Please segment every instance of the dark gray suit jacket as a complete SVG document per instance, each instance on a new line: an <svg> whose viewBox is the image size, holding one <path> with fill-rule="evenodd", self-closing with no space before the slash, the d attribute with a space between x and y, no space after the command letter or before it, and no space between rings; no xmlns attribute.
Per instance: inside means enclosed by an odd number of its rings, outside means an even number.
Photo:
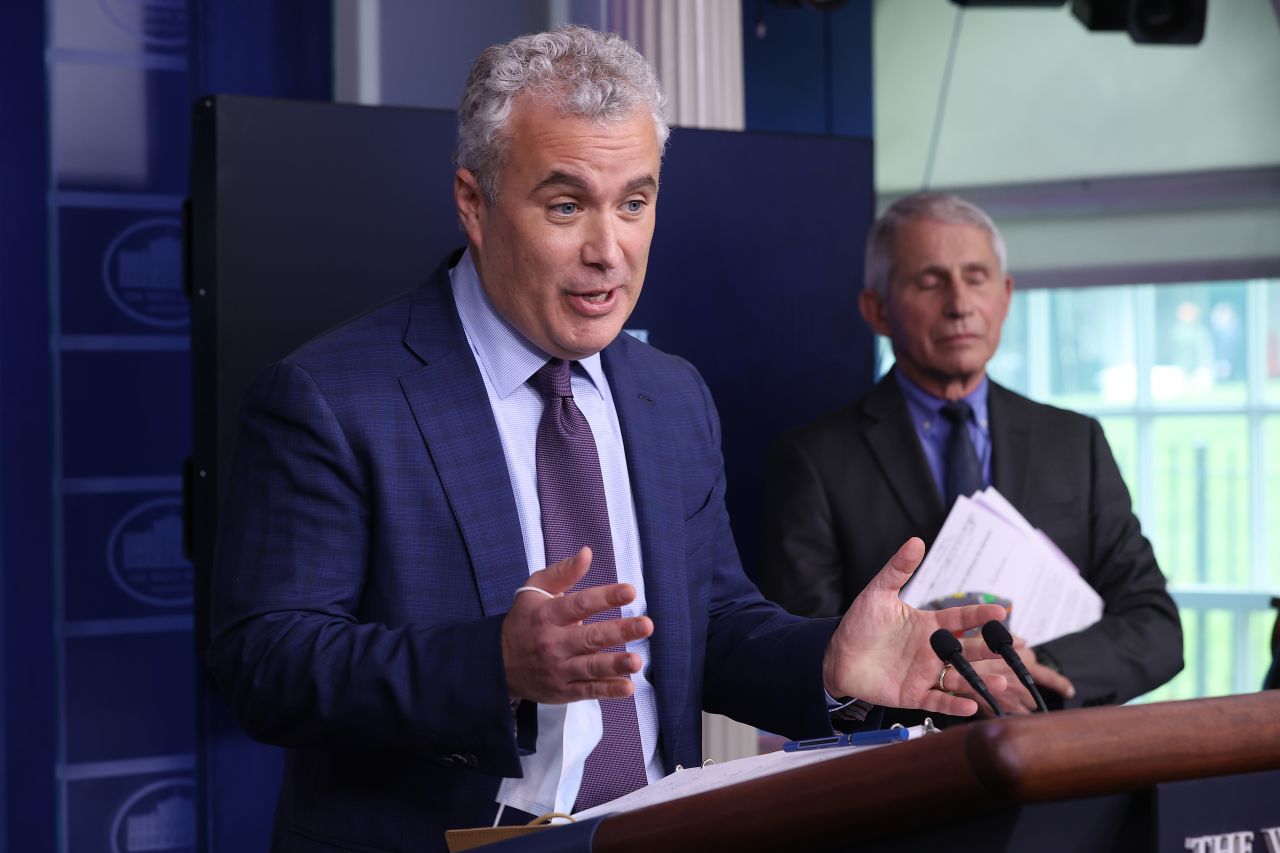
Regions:
<svg viewBox="0 0 1280 853"><path fill-rule="evenodd" d="M1070 558L1105 602L1104 617L1089 629L1048 642L1041 648L1075 684L1077 696L1065 705L1121 703L1165 683L1182 668L1182 634L1177 610L1131 506L1129 494L1097 420L1034 402L991 382L989 396L993 485L1036 527L1044 531ZM904 541L918 535L931 546L947 514L896 381L888 374L862 399L780 438L770 453L759 565L761 591L795 613L810 616L840 614Z"/></svg>

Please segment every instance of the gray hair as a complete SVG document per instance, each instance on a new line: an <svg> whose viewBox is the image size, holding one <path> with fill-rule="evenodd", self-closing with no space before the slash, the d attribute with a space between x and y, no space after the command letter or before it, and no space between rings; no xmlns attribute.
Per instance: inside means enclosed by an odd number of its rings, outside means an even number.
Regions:
<svg viewBox="0 0 1280 853"><path fill-rule="evenodd" d="M653 69L635 48L619 35L568 25L549 32L521 36L505 44L491 46L479 55L469 74L458 111L458 132L454 163L473 172L487 201L495 201L498 192L497 179L511 141L507 132L515 99L525 92L565 114L603 121L625 121L638 107L647 109L653 119L660 151L664 148L670 132L665 116L666 100Z"/></svg>
<svg viewBox="0 0 1280 853"><path fill-rule="evenodd" d="M995 223L981 208L954 194L935 192L919 192L904 197L894 202L872 225L866 242L864 288L883 298L887 298L892 272L894 241L900 228L907 222L926 219L952 224L964 224L976 226L986 231L991 239L993 249L1002 270L1007 272L1007 250L1003 239Z"/></svg>

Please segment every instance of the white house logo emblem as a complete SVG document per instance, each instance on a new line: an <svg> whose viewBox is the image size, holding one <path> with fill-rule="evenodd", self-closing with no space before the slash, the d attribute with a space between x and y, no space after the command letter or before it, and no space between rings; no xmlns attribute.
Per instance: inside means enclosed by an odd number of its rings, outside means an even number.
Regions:
<svg viewBox="0 0 1280 853"><path fill-rule="evenodd" d="M189 307L182 286L182 241L181 222L176 216L144 220L132 224L115 237L107 249L102 262L102 277L107 294L121 311L137 321L156 328L180 328L189 325Z"/></svg>
<svg viewBox="0 0 1280 853"><path fill-rule="evenodd" d="M196 819L194 783L190 779L174 778L148 784L130 796L117 812L111 828L111 853L178 853L196 850Z"/></svg>
<svg viewBox="0 0 1280 853"><path fill-rule="evenodd" d="M183 526L180 501L175 498L163 498L145 502L131 510L114 527L107 543L107 565L112 578L127 595L144 603L161 606L183 606L192 602L193 570L183 553Z"/></svg>
<svg viewBox="0 0 1280 853"><path fill-rule="evenodd" d="M120 30L150 45L165 47L180 47L186 45L188 24L187 9L187 0L99 0L99 4L106 17Z"/></svg>

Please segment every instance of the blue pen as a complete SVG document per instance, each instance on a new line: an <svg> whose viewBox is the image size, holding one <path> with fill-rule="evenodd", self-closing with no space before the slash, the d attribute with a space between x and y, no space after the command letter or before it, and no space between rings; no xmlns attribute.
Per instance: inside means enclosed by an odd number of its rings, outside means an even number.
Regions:
<svg viewBox="0 0 1280 853"><path fill-rule="evenodd" d="M783 748L787 752L793 752L834 747L878 745L904 741L909 738L908 728L899 727L888 729L842 734L819 738L785 742Z"/></svg>

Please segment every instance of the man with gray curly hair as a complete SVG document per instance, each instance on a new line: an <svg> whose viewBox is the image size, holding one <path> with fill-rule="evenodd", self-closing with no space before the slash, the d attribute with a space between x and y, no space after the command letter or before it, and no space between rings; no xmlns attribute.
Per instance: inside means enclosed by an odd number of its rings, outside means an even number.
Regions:
<svg viewBox="0 0 1280 853"><path fill-rule="evenodd" d="M667 132L657 80L641 56L619 37L570 26L488 49L474 65L460 111L454 201L467 244L417 289L321 336L264 372L249 393L238 434L217 548L209 661L238 720L254 737L289 747L272 844L279 851L443 849L443 830L587 809L700 760L702 708L796 737L829 735L835 720L866 718L874 703L964 714L977 710L957 676L943 684L927 640L936 629L963 630L1004 614L991 604L933 615L906 607L896 594L921 557L918 540L906 544L842 620L806 621L764 600L742 571L728 525L717 415L703 380L689 364L620 333L644 285Z"/></svg>
<svg viewBox="0 0 1280 853"><path fill-rule="evenodd" d="M565 27L559 30L520 37L508 43L492 46L481 53L468 76L458 111L458 137L454 163L475 175L487 202L497 201L497 178L510 144L509 128L515 100L525 95L563 115L608 122L623 120L642 108L652 120L661 152L670 136L665 114L666 99L651 66L629 43L617 36L608 36L580 27Z"/></svg>

